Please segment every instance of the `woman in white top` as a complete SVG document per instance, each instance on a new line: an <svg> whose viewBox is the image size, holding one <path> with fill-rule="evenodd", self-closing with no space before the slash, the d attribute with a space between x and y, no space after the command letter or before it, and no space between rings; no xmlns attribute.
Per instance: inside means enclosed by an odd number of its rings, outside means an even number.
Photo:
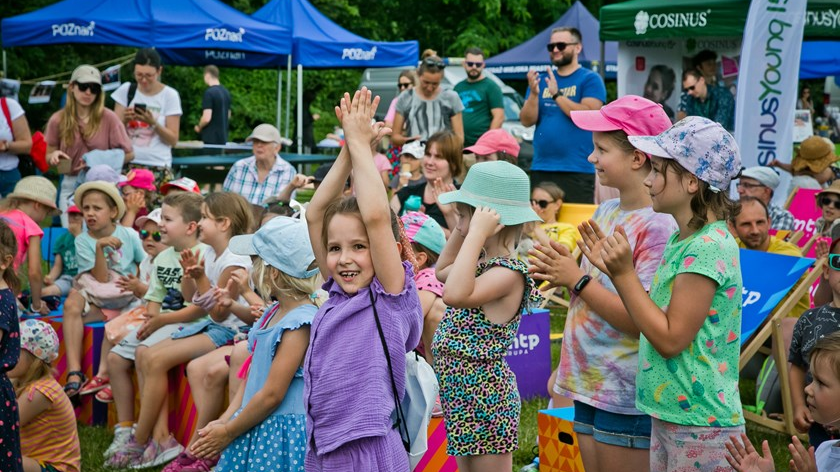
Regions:
<svg viewBox="0 0 840 472"><path fill-rule="evenodd" d="M160 55L153 49L139 49L134 60L134 75L136 82L136 90L133 97L130 96L131 83L123 83L111 96L115 102L115 112L125 124L134 149L134 158L128 168L144 168L154 172L156 179L155 183L158 188L164 183L172 178L171 170L172 158L171 148L178 143L182 111L180 97L176 90L160 82L162 67Z"/></svg>
<svg viewBox="0 0 840 472"><path fill-rule="evenodd" d="M20 155L29 154L32 145L30 129L23 110L18 102L10 98L1 98L0 127L0 199L13 191L15 184L22 178L18 167Z"/></svg>

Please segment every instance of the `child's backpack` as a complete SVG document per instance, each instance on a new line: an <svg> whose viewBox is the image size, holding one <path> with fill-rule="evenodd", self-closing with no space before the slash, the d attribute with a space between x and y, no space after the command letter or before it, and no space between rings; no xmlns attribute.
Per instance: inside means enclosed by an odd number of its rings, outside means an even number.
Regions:
<svg viewBox="0 0 840 472"><path fill-rule="evenodd" d="M781 396L781 388L778 371L773 356L767 356L756 379L756 405L744 405L744 409L760 415L763 411L766 415L779 414L783 412L783 408Z"/></svg>

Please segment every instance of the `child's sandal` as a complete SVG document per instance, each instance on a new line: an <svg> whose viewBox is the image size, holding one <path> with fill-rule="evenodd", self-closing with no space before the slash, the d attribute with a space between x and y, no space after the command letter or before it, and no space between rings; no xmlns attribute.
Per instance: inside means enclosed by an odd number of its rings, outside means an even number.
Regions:
<svg viewBox="0 0 840 472"><path fill-rule="evenodd" d="M87 395L95 393L109 386L109 378L105 377L101 377L97 375L88 381L84 383L84 384L79 392L79 395Z"/></svg>
<svg viewBox="0 0 840 472"><path fill-rule="evenodd" d="M70 371L67 375L67 380L71 377L77 377L80 381L70 382L66 382L64 389L65 393L70 397L77 396L82 385L84 385L87 381L86 375L80 371Z"/></svg>

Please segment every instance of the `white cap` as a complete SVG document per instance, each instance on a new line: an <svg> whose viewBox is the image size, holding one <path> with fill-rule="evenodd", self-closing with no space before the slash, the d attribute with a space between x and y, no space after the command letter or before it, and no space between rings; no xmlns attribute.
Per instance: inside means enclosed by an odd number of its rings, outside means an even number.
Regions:
<svg viewBox="0 0 840 472"><path fill-rule="evenodd" d="M775 190L780 183L780 176L772 169L765 166L755 166L743 170L741 174L742 179L744 177L753 179L765 186Z"/></svg>
<svg viewBox="0 0 840 472"><path fill-rule="evenodd" d="M282 140L279 130L272 125L263 123L257 126L246 140L246 142L250 142L255 139L260 141L280 144Z"/></svg>
<svg viewBox="0 0 840 472"><path fill-rule="evenodd" d="M156 208L146 215L136 219L135 223L138 228L142 228L142 227L146 222L151 221L159 225L161 224L162 216L162 211L160 208Z"/></svg>

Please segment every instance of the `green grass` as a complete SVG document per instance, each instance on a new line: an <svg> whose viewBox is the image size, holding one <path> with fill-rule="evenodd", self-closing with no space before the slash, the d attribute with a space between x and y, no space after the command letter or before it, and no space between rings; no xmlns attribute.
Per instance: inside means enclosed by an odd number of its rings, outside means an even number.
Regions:
<svg viewBox="0 0 840 472"><path fill-rule="evenodd" d="M522 402L519 438L519 450L514 453L514 472L529 463L538 455L537 444L538 429L537 424L538 411L547 407L547 398L537 398ZM102 455L112 440L112 433L104 427L79 426L79 431L82 449L82 463L84 472L103 472L112 470L104 467ZM747 434L758 449L761 441L767 438L776 463L777 470L786 470L786 465L790 457L787 447L791 439L784 434L747 422ZM551 332L562 332L565 319L565 311L553 311L550 321ZM742 383L742 399L754 398L754 382L745 379ZM552 366L557 366L560 354L560 343L556 342L552 344ZM147 469L153 472L159 471L163 468ZM752 403L748 399L745 403Z"/></svg>

